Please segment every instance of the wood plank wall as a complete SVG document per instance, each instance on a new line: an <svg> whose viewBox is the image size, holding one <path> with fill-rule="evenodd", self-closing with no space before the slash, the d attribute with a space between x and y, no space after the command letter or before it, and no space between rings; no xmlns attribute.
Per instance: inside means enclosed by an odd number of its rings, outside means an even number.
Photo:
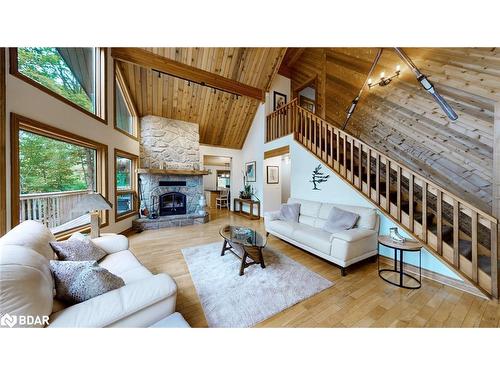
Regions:
<svg viewBox="0 0 500 375"><path fill-rule="evenodd" d="M453 124L442 112L436 102L418 84L415 77L391 49L385 51L372 77L376 80L383 70L388 75L394 72L397 64L402 66L402 75L387 87L377 87L366 91L347 130L381 151L398 160L442 186L463 197L483 210L490 212L492 208L493 128L493 106L500 98L500 55L495 48L415 48L406 50L422 72L428 75L442 94L452 105L460 117ZM324 97L324 116L330 123L341 124L345 118L346 110L363 83L377 50L373 48L332 48L328 49L306 49L292 68L292 89L312 76L318 76L318 98Z"/></svg>

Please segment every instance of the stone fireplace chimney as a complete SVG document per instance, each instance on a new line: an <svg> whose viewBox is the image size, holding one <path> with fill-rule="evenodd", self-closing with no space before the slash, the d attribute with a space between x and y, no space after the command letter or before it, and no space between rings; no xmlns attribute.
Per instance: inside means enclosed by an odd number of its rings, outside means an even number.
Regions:
<svg viewBox="0 0 500 375"><path fill-rule="evenodd" d="M143 224L141 229L145 229L192 224L207 221L198 214L198 202L203 193L203 179L201 175L189 174L191 172L200 170L199 131L198 124L155 116L147 116L140 119L140 177L142 197L141 205L147 207L150 213L158 214L159 218L155 220L143 218L137 220L134 226L138 227L138 222ZM170 196L166 193L180 193L176 196L185 196L185 209L170 210L159 206L160 201L164 201L163 197ZM187 173L181 175L174 173L179 170Z"/></svg>

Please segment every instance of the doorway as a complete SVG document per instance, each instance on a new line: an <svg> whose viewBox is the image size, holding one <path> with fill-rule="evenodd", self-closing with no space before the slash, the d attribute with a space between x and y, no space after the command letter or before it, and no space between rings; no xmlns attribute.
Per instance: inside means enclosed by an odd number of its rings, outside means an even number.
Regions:
<svg viewBox="0 0 500 375"><path fill-rule="evenodd" d="M231 157L212 155L203 155L203 161L204 169L209 171L209 174L203 176L204 192L208 208L213 209L230 209L230 205L231 199L230 195L231 181L231 165L232 161Z"/></svg>

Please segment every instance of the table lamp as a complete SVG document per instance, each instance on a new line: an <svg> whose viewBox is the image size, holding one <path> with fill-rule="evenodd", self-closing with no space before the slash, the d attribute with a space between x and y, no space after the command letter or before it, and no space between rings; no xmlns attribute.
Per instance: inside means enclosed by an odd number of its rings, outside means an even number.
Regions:
<svg viewBox="0 0 500 375"><path fill-rule="evenodd" d="M99 193L90 193L83 196L73 209L73 211L88 212L90 213L90 220L91 228L90 237L93 238L99 237L100 233L100 219L99 210L108 210L112 209L112 204L105 198Z"/></svg>

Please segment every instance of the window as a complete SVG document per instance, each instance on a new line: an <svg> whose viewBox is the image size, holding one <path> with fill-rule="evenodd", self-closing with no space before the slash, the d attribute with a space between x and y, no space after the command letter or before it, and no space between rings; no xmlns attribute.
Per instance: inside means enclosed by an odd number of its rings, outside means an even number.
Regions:
<svg viewBox="0 0 500 375"><path fill-rule="evenodd" d="M115 64L115 87L114 91L115 114L115 128L125 134L137 140L138 126L138 117L136 109L123 76L122 70L118 64Z"/></svg>
<svg viewBox="0 0 500 375"><path fill-rule="evenodd" d="M11 59L11 73L18 77L80 110L104 122L106 121L105 110L105 50L100 48L62 48L40 47L31 47L27 48L14 48L10 49Z"/></svg>
<svg viewBox="0 0 500 375"><path fill-rule="evenodd" d="M47 225L52 232L58 235L66 234L79 229L83 229L89 225L90 217L88 213L83 211L75 211L73 208L80 199L90 191L100 192L103 196L107 196L105 172L106 172L107 146L89 140L53 127L13 114L12 127L12 216L13 225L26 220L35 220ZM108 221L107 213L102 212L101 222L106 225Z"/></svg>
<svg viewBox="0 0 500 375"><path fill-rule="evenodd" d="M115 221L119 221L134 215L137 213L138 206L137 197L137 182L136 173L138 156L119 150L115 149Z"/></svg>

